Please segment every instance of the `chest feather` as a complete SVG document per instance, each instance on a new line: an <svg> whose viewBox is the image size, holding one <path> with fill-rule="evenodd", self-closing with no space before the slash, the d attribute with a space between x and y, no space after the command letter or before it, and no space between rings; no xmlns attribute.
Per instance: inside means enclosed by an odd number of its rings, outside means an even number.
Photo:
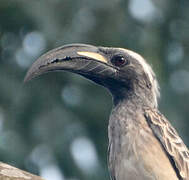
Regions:
<svg viewBox="0 0 189 180"><path fill-rule="evenodd" d="M109 141L110 145L109 150L109 166L112 176L117 180L170 180L178 180L174 170L164 150L159 142L154 135L152 131L148 125L143 115L137 115L132 119L121 119L113 117L113 119L110 118L109 131Z"/></svg>

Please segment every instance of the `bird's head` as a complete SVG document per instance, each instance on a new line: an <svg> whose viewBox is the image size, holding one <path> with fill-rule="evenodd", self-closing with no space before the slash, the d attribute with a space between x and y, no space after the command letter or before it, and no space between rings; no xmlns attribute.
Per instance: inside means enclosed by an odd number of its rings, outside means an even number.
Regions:
<svg viewBox="0 0 189 180"><path fill-rule="evenodd" d="M27 73L25 80L25 82L35 77L44 73L52 71L63 70L79 74L91 80L96 83L101 85L107 88L112 94L114 98L115 102L124 98L128 98L134 96L140 100L141 98L141 102L150 106L157 107L157 99L159 95L159 89L157 81L153 72L149 64L138 54L132 51L126 49L118 48L97 47L95 46L83 44L71 44L54 49L41 56L32 66Z"/></svg>

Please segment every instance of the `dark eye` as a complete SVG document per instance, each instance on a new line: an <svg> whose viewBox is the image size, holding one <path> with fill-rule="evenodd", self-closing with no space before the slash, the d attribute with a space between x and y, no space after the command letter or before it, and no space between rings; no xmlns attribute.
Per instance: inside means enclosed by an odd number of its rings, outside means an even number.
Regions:
<svg viewBox="0 0 189 180"><path fill-rule="evenodd" d="M120 55L116 55L114 56L113 56L111 60L112 64L114 64L116 66L121 67L128 64L128 60L124 57Z"/></svg>

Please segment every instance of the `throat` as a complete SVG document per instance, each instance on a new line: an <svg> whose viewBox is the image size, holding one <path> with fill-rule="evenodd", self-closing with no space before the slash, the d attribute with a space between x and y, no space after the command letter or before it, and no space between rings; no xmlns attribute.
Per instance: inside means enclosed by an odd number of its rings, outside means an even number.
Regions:
<svg viewBox="0 0 189 180"><path fill-rule="evenodd" d="M148 106L139 98L131 96L133 97L128 96L130 97L124 98L120 98L122 99L116 98L114 98L113 101L114 103L111 116L110 119L112 119L112 118L116 121L133 121L135 116L136 112L142 112L144 107Z"/></svg>
<svg viewBox="0 0 189 180"><path fill-rule="evenodd" d="M136 130L136 132L139 125L140 127L141 123L139 120L142 118L139 116L143 116L144 110L146 108L151 106L151 104L146 101L145 101L140 97L139 97L135 94L134 96L133 94L126 97L122 98L120 98L114 97L113 102L114 100L114 105L112 111L109 121L109 137L112 139L111 137L117 137L117 139L119 139L124 135L128 133L131 129L134 131Z"/></svg>
<svg viewBox="0 0 189 180"><path fill-rule="evenodd" d="M147 91L146 89L140 87L139 89L139 87L131 90L122 90L118 92L120 93L112 93L113 97L113 101L114 107L119 106L119 107L122 106L126 107L126 109L132 108L135 109L141 109L144 107L157 108L157 98L151 91Z"/></svg>
<svg viewBox="0 0 189 180"><path fill-rule="evenodd" d="M132 128L129 127L136 127L138 124L137 119L139 118L137 117L139 114L143 114L143 110L144 106L137 100L139 99L128 99L124 98L126 99L114 99L114 104L111 115L109 121L109 137L111 140L113 136L115 141L116 138L117 140L121 138L123 136L121 135L127 134L127 131Z"/></svg>

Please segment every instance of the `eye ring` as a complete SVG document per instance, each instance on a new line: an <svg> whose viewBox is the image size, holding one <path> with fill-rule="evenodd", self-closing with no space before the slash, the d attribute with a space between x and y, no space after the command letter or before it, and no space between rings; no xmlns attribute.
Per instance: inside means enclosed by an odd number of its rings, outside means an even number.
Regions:
<svg viewBox="0 0 189 180"><path fill-rule="evenodd" d="M111 59L111 63L116 66L118 67L122 67L128 64L129 62L128 61L124 56L120 55L114 55Z"/></svg>

